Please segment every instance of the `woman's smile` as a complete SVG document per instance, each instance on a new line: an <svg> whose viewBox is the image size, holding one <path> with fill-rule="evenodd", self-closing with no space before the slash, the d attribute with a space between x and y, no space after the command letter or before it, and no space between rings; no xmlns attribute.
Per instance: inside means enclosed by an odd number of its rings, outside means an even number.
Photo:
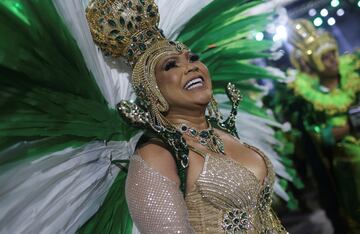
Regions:
<svg viewBox="0 0 360 234"><path fill-rule="evenodd" d="M212 93L211 79L206 66L199 60L199 56L188 51L184 51L183 53L170 55L161 59L157 65L156 70L156 74L157 84L162 94L170 106L170 111L178 108L195 110L194 108L204 109L210 101Z"/></svg>
<svg viewBox="0 0 360 234"><path fill-rule="evenodd" d="M193 78L192 78L188 81L186 83L184 87L185 90L189 91L195 89L197 89L205 87L204 78L201 76L197 76Z"/></svg>

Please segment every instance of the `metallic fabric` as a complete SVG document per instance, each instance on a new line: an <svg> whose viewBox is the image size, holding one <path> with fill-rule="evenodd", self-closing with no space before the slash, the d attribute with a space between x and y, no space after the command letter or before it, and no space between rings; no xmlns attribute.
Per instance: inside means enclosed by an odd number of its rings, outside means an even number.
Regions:
<svg viewBox="0 0 360 234"><path fill-rule="evenodd" d="M251 146L245 145L260 154L266 162L267 168L267 176L262 184L251 171L237 162L231 159L223 157L211 155L206 155L203 169L195 185L195 189L187 194L185 199L188 209L190 222L196 233L287 233L271 209L271 201L272 187L275 176L272 165L265 155L255 148Z"/></svg>
<svg viewBox="0 0 360 234"><path fill-rule="evenodd" d="M151 233L163 234L174 233L194 233L188 221L187 209L184 200L183 195L176 183L152 169L145 163L141 157L137 155L133 155L130 163L126 185L126 197L131 216L136 226L142 234Z"/></svg>
<svg viewBox="0 0 360 234"><path fill-rule="evenodd" d="M261 183L251 171L234 160L224 157L205 154L205 162L201 173L195 184L195 189L186 194L185 199L175 183L152 169L137 155L133 156L130 163L126 194L130 212L133 220L142 233L194 233L220 233L287 233L276 216L271 209L271 202L272 188L275 177L273 167L264 154L252 146L245 145L260 154L263 158L267 167L267 176Z"/></svg>

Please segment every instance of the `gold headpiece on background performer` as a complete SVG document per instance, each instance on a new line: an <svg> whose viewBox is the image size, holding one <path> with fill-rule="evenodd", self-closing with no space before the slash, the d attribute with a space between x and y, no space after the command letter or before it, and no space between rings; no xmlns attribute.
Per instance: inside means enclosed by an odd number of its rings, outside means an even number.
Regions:
<svg viewBox="0 0 360 234"><path fill-rule="evenodd" d="M302 70L300 62L301 59L308 64L317 70L322 71L325 69L321 58L323 54L329 51L335 51L338 55L338 47L336 41L330 34L326 32L322 33L318 32L312 24L308 21L304 19L298 19L290 23L288 30L288 34L289 42L294 46L294 50L291 52L290 59L292 63L297 69Z"/></svg>
<svg viewBox="0 0 360 234"><path fill-rule="evenodd" d="M158 28L159 16L157 7L153 0L91 0L86 10L86 15L94 42L100 47L104 54L114 57L125 57L133 69L132 78L132 83L138 97L145 103L149 110L155 121L164 124L165 120L162 113L167 111L169 106L156 84L155 71L155 67L159 60L165 55L178 54L188 49L183 44L167 40Z"/></svg>

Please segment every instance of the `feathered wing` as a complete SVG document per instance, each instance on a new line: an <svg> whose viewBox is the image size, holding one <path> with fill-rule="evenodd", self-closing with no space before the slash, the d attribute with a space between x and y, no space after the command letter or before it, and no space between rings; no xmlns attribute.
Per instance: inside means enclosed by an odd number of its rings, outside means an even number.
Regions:
<svg viewBox="0 0 360 234"><path fill-rule="evenodd" d="M124 60L120 59L113 59L104 57L102 53L94 43L91 35L85 14L86 7L89 0L78 1L74 0L63 1L59 0L53 0L55 7L69 30L76 41L83 56L86 64L91 73L92 73L101 92L111 108L115 108L118 103L122 100L131 98L133 94L130 82L130 77L131 71L129 66L124 63Z"/></svg>
<svg viewBox="0 0 360 234"><path fill-rule="evenodd" d="M91 67L89 61L97 52L94 46L92 51L86 54L86 62L76 42L57 12L52 1L1 1L0 6L0 52L0 106L1 110L0 123L0 210L0 233L73 233L98 210L112 185L119 186L124 180L123 173L118 174L119 168L110 162L116 160L127 159L133 152L135 130L126 125L113 107L118 99L127 97L131 94L127 87L121 87L122 83L115 79L101 82L105 74L100 65L94 62ZM122 227L126 229L130 223L123 221ZM124 221L128 207L123 206L124 216ZM83 12L83 8L76 8L78 12Z"/></svg>
<svg viewBox="0 0 360 234"><path fill-rule="evenodd" d="M293 181L294 171L289 164L285 167L279 154L273 148L283 148L283 143L276 139L277 134L275 128L278 132L285 130L285 127L276 121L261 105L261 94L264 90L256 84L256 80L265 78L276 79L281 79L265 68L251 64L249 61L260 58L268 58L273 55L268 52L272 46L272 42L267 40L257 41L253 39L249 39L249 35L257 31L262 31L266 25L269 18L270 14L260 14L252 15L246 14L252 9L264 1L231 0L227 1L214 0L193 17L185 25L180 32L177 39L183 42L199 55L202 60L208 67L213 80L214 92L219 103L221 112L225 113L229 113L231 108L227 99L224 94L224 88L228 82L234 83L243 93L244 99L240 105L239 109L239 113L236 124L240 137L244 140L262 149L271 160L279 177L289 181ZM289 200L289 196L277 181L275 185L275 192L285 200Z"/></svg>

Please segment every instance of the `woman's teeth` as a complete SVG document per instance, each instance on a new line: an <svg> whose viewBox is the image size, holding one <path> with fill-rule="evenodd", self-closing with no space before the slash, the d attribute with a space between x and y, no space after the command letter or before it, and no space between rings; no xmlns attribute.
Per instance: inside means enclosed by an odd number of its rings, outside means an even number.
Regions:
<svg viewBox="0 0 360 234"><path fill-rule="evenodd" d="M198 87L202 87L204 85L203 83L203 79L201 78L196 78L192 80L191 80L185 85L185 89L187 90L191 90Z"/></svg>

